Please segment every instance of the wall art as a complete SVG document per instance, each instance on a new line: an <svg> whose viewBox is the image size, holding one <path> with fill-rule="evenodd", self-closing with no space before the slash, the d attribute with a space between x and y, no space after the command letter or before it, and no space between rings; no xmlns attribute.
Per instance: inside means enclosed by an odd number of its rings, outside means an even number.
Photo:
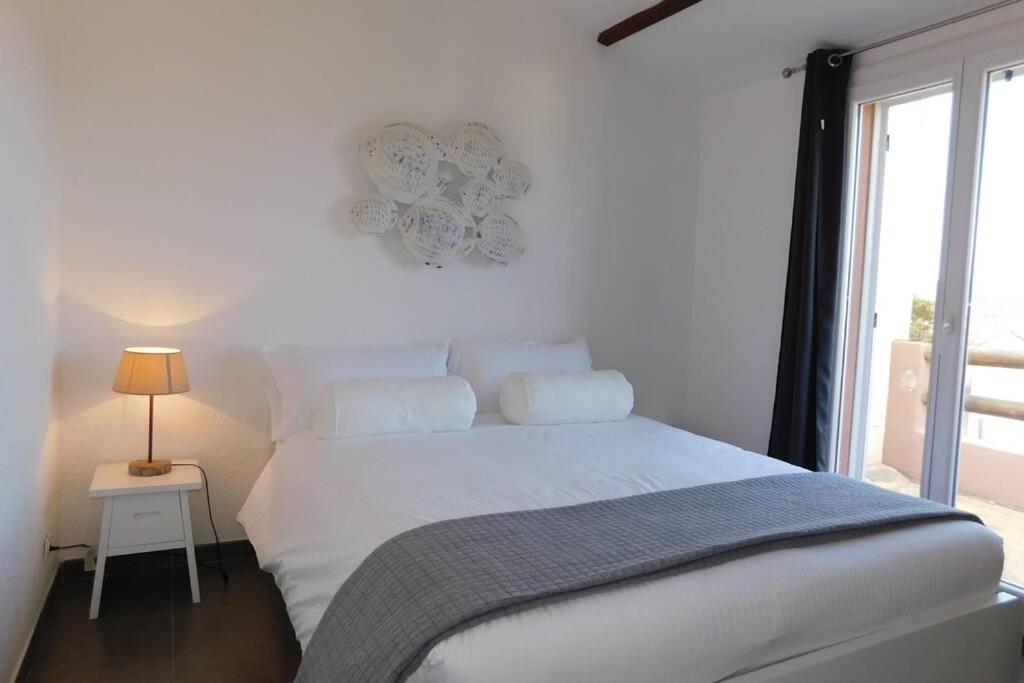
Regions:
<svg viewBox="0 0 1024 683"><path fill-rule="evenodd" d="M533 184L533 175L523 163L507 157L503 142L494 130L482 123L466 123L450 141L445 141L416 124L395 123L381 128L359 146L359 154L365 169L379 193L358 199L350 210L353 225L363 233L379 237L397 225L404 246L416 259L430 267L441 268L476 251L492 262L506 265L521 257L526 248L526 234L514 219L498 210L503 201L523 198Z"/></svg>

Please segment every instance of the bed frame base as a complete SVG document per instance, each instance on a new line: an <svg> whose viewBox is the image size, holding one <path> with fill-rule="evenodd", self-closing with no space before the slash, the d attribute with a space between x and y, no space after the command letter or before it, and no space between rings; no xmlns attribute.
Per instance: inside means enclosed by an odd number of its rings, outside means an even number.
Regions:
<svg viewBox="0 0 1024 683"><path fill-rule="evenodd" d="M1022 636L1024 632L1024 605L1019 598L1005 592L984 600L942 608L908 624L893 627L727 679L729 683L965 683L1016 683L1020 674Z"/></svg>

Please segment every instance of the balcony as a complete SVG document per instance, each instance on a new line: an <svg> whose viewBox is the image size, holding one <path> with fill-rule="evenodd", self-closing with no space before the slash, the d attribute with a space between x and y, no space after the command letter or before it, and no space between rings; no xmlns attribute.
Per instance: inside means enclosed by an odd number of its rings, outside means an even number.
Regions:
<svg viewBox="0 0 1024 683"><path fill-rule="evenodd" d="M1021 372L1024 368L1024 352L971 349L958 473L957 507L974 513L1003 538L1006 560L1004 579L1024 586L1024 403L1004 398L985 397L1013 395L1021 389ZM884 416L871 425L865 464L865 479L881 487L919 496L923 456L931 345L920 342L897 340L891 343L890 367Z"/></svg>

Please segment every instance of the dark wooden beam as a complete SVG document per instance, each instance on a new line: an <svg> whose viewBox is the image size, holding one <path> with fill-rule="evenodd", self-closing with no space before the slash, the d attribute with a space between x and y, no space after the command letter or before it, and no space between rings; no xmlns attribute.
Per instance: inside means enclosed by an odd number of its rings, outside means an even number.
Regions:
<svg viewBox="0 0 1024 683"><path fill-rule="evenodd" d="M649 27L700 2L700 0L663 0L655 5L633 15L600 33L597 41L604 46L609 46Z"/></svg>

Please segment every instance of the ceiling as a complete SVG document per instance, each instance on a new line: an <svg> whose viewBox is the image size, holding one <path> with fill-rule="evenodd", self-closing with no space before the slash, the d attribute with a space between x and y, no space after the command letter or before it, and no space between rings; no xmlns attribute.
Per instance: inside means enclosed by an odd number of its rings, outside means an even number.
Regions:
<svg viewBox="0 0 1024 683"><path fill-rule="evenodd" d="M643 63L703 93L725 90L779 74L784 67L801 63L805 54L818 47L855 46L991 3L995 0L706 0L613 46L601 49L618 52L629 59ZM583 25L595 41L598 33L639 10L654 4L655 0L557 0L565 11L579 25Z"/></svg>

